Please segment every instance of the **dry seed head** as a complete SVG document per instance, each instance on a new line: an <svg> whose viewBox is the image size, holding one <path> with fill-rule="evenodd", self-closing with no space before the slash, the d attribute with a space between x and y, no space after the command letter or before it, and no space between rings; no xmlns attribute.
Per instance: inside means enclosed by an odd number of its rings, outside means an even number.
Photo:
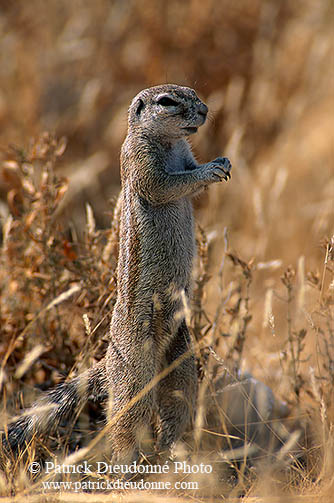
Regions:
<svg viewBox="0 0 334 503"><path fill-rule="evenodd" d="M308 271L310 272L307 272L306 276L308 283L315 287L319 285L320 278L319 277L319 273L316 273L312 271Z"/></svg>
<svg viewBox="0 0 334 503"><path fill-rule="evenodd" d="M263 323L263 327L265 328L269 327L274 330L274 317L272 309L273 291L272 289L268 289L265 295L264 310Z"/></svg>
<svg viewBox="0 0 334 503"><path fill-rule="evenodd" d="M250 258L252 259L247 263L234 253L227 253L226 255L228 256L235 266L239 265L242 269L243 274L247 279L251 280L252 276L252 271L254 267L254 258Z"/></svg>
<svg viewBox="0 0 334 503"><path fill-rule="evenodd" d="M69 183L67 179L63 179L62 182L61 186L58 188L56 197L55 199L55 203L58 204L61 202L69 188Z"/></svg>
<svg viewBox="0 0 334 503"><path fill-rule="evenodd" d="M320 413L322 424L327 426L327 410L325 402L323 398L321 398L321 404Z"/></svg>
<svg viewBox="0 0 334 503"><path fill-rule="evenodd" d="M86 335L89 337L92 333L90 322L88 315L85 312L83 315L83 320L85 327Z"/></svg>
<svg viewBox="0 0 334 503"><path fill-rule="evenodd" d="M333 261L334 261L334 235L333 235L330 240L329 244L328 255L328 260Z"/></svg>
<svg viewBox="0 0 334 503"><path fill-rule="evenodd" d="M290 264L284 273L281 277L281 280L283 283L287 288L291 288L292 286L293 281L295 277L295 271L291 265Z"/></svg>

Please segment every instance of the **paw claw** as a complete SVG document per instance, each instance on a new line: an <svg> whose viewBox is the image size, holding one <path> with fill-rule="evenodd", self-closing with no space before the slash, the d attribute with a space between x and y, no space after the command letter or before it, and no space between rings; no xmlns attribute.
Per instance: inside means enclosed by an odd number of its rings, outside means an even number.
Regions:
<svg viewBox="0 0 334 503"><path fill-rule="evenodd" d="M209 163L207 168L209 172L207 175L212 181L219 182L223 180L228 181L231 177L230 171L232 167L230 162L228 158L219 157L215 159Z"/></svg>

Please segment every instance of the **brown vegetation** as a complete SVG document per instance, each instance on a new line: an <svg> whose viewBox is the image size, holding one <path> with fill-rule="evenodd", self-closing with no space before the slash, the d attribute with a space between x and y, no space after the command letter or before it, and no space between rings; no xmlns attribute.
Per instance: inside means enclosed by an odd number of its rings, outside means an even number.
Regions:
<svg viewBox="0 0 334 503"><path fill-rule="evenodd" d="M0 384L3 395L2 419L20 409L23 390L25 402L30 402L35 386L45 390L72 372L80 371L101 357L115 296L115 248L110 230L111 213L119 186L118 157L126 126L126 110L130 100L140 89L166 81L192 86L210 107L211 118L194 138L194 150L203 161L224 154L232 160L232 180L226 187L216 185L195 202L198 222L199 257L195 278L195 296L191 322L194 336L201 344L202 373L211 371L222 358L230 372L247 371L270 386L291 408L291 419L299 427L298 457L285 460L279 471L258 477L239 468L238 482L210 484L211 494L265 496L309 495L327 498L333 485L334 283L333 200L334 196L332 98L330 72L332 7L330 0L282 2L261 0L233 2L208 0L134 1L14 1L0 2L0 145L2 153L0 181L0 225L2 236L0 262ZM10 485L0 476L1 491L7 495L13 487L19 495L29 481L18 469ZM190 493L174 493L180 500Z"/></svg>

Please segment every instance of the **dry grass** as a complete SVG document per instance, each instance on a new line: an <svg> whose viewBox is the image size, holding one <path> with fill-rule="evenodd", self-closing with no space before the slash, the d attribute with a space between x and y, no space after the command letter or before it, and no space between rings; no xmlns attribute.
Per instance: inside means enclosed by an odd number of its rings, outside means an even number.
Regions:
<svg viewBox="0 0 334 503"><path fill-rule="evenodd" d="M333 485L334 359L333 145L331 47L332 2L243 0L234 4L212 0L113 2L18 0L0 4L0 145L2 152L0 184L0 221L2 236L0 263L0 383L3 396L2 420L36 395L36 388L47 389L69 374L83 370L104 354L106 334L115 296L116 245L110 223L114 203L109 201L118 191L118 157L126 126L126 109L131 98L142 88L167 81L193 86L210 107L211 118L194 139L194 149L202 160L228 154L233 164L233 179L226 187L214 186L195 203L198 222L199 257L195 277L195 298L190 316L193 335L199 343L198 355L203 382L224 365L233 376L238 370L248 371L273 389L277 397L284 399L292 410L287 428L301 432L295 446L299 457L287 453L273 469L255 473L235 463L229 478L203 479L198 499L246 496L244 501L329 501ZM18 465L0 481L3 496L33 494L30 501L45 501L38 494L40 482L32 482ZM89 442L91 431L99 425L100 411L90 406L78 424ZM52 447L59 455L70 451L77 438L70 434L60 442L54 437ZM63 501L96 501L95 495L63 494ZM171 502L193 497L188 491L170 492ZM158 500L159 496L127 495L130 500ZM205 459L214 460L219 444L216 449L200 451ZM193 461L199 453L192 447ZM102 496L114 501L113 494ZM41 134L45 129L55 133Z"/></svg>

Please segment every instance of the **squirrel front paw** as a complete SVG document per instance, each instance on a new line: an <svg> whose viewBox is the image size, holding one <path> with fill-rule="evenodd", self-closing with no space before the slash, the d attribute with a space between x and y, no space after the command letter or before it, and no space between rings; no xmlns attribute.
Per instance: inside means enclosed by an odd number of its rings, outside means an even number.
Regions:
<svg viewBox="0 0 334 503"><path fill-rule="evenodd" d="M226 181L231 178L231 174L230 174L232 167L231 163L228 158L224 157L219 157L208 163L211 165L219 167L222 171L224 176L220 177L226 180Z"/></svg>
<svg viewBox="0 0 334 503"><path fill-rule="evenodd" d="M224 157L219 157L214 160L208 163L206 166L212 181L222 181L223 179L227 181L231 176L230 172L232 168L232 166L228 158Z"/></svg>

